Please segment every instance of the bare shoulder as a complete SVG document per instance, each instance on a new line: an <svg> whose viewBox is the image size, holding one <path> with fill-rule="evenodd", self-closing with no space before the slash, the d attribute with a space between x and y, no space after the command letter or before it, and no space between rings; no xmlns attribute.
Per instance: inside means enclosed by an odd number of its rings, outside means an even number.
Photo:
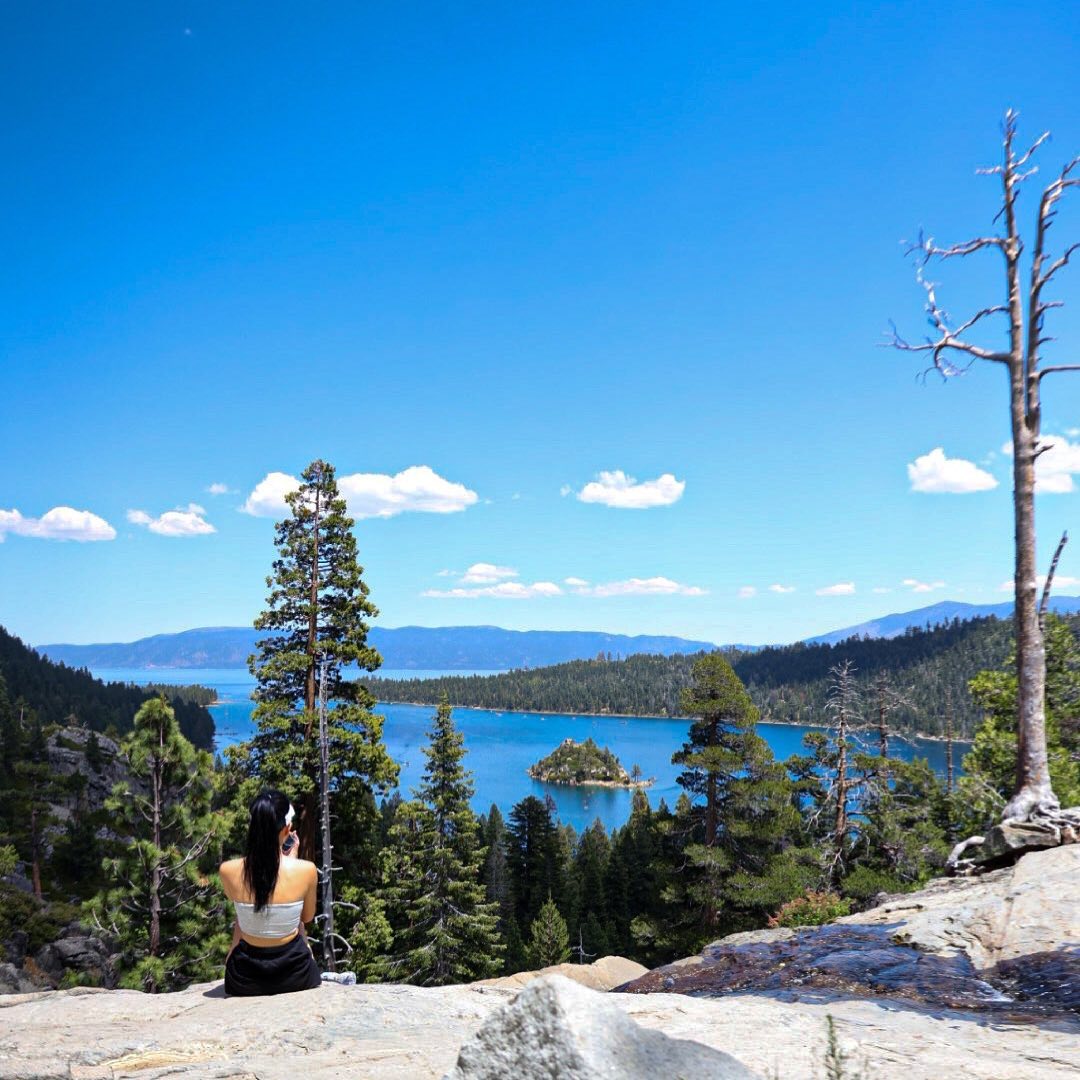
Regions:
<svg viewBox="0 0 1080 1080"><path fill-rule="evenodd" d="M222 876L236 877L242 874L243 858L234 858L221 863L219 871Z"/></svg>

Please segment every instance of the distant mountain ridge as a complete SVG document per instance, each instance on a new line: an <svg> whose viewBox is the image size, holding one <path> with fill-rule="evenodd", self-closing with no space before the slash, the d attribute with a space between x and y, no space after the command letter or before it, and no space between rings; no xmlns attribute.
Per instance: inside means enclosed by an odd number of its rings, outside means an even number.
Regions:
<svg viewBox="0 0 1080 1080"><path fill-rule="evenodd" d="M932 605L907 612L890 614L880 618L806 639L807 644L835 644L852 637L891 638L901 635L911 628L920 629L944 624L958 618L963 621L990 616L1004 619L1012 617L1014 604L1011 600L996 604L976 604L954 601L942 601ZM1064 615L1080 612L1080 597L1052 596L1048 606L1051 611Z"/></svg>
<svg viewBox="0 0 1080 1080"><path fill-rule="evenodd" d="M496 670L545 666L573 660L594 658L600 653L625 656L637 653L672 655L715 649L714 643L660 635L624 635L585 631L514 631L491 626L473 626L432 628L411 626L396 628L372 627L368 641L380 652L386 669ZM95 669L216 668L243 668L263 632L247 627L210 627L148 637L133 642L82 645L50 644L37 646L37 651L70 667Z"/></svg>

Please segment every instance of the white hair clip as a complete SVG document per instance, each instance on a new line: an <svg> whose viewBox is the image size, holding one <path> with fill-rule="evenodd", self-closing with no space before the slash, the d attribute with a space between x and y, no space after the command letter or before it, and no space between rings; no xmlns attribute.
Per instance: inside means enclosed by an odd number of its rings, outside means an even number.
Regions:
<svg viewBox="0 0 1080 1080"><path fill-rule="evenodd" d="M295 813L294 807L290 803L285 819L285 825L290 828L291 828Z"/></svg>

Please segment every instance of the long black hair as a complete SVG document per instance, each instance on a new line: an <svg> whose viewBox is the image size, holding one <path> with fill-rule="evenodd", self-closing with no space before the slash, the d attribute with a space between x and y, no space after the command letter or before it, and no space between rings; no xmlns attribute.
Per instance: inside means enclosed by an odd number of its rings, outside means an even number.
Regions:
<svg viewBox="0 0 1080 1080"><path fill-rule="evenodd" d="M285 827L290 804L289 799L280 791L269 789L261 792L252 803L243 867L243 882L253 897L254 909L257 913L265 908L275 887L279 871L281 853L279 838L281 829Z"/></svg>

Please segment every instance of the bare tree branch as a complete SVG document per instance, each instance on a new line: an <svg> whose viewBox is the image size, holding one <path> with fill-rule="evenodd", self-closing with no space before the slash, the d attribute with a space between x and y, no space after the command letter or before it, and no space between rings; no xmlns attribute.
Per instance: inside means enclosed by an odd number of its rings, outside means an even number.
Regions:
<svg viewBox="0 0 1080 1080"><path fill-rule="evenodd" d="M1068 540L1067 530L1063 532L1052 559L1044 586L1039 611L1040 626L1045 630L1045 619L1051 591L1053 578L1063 550Z"/></svg>

